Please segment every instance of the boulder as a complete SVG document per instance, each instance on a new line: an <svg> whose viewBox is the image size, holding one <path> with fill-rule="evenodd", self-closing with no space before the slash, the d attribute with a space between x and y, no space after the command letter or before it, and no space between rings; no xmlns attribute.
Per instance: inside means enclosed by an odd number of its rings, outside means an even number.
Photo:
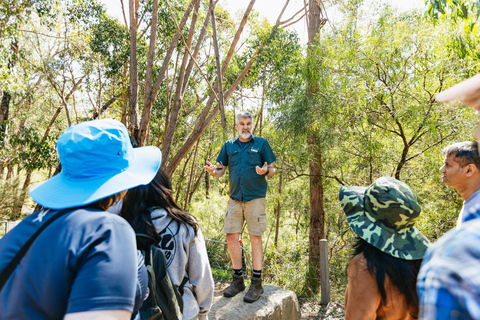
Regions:
<svg viewBox="0 0 480 320"><path fill-rule="evenodd" d="M249 319L254 320L291 320L300 319L300 311L297 297L294 292L269 285L264 285L264 292L256 302L252 303L244 303L243 298L248 288L244 291L231 298L225 298L218 290L215 295L212 307L209 314L209 319L236 320L245 320Z"/></svg>

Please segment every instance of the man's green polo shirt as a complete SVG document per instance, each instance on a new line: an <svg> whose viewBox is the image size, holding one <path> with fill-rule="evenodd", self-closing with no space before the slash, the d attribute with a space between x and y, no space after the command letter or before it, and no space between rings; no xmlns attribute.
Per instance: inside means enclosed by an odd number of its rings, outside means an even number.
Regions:
<svg viewBox="0 0 480 320"><path fill-rule="evenodd" d="M248 201L259 198L265 198L267 190L267 182L264 175L258 175L255 170L256 166L262 167L264 163L270 164L277 160L269 144L264 138L252 136L249 142L243 148L237 137L225 142L216 160L223 165L229 167L229 174L230 196L233 200L240 201Z"/></svg>

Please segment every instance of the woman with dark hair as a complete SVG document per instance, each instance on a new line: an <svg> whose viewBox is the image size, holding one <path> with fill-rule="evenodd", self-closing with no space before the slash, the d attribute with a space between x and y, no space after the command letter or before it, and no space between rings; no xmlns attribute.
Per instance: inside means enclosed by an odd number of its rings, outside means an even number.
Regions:
<svg viewBox="0 0 480 320"><path fill-rule="evenodd" d="M180 208L173 198L171 182L168 176L160 169L154 179L147 185L139 186L128 191L124 199L120 215L126 219L137 233L144 233L159 241L160 247L164 250L167 261L167 270L174 285L180 286L186 275L188 279L184 287L183 302L184 302L183 319L208 319L208 314L213 300L214 284L203 236L194 217Z"/></svg>
<svg viewBox="0 0 480 320"><path fill-rule="evenodd" d="M345 295L345 319L418 319L419 305L416 289L416 278L419 271L423 256L430 243L420 231L413 226L420 213L421 209L417 202L416 197L407 185L393 178L387 177L378 178L369 188L343 186L340 190L340 201L350 226L357 235L353 256L347 269L348 283Z"/></svg>

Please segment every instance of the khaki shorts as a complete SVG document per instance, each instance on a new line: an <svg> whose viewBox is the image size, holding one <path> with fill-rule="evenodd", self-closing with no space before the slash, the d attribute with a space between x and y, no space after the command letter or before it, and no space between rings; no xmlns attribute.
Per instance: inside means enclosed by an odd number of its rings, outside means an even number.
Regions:
<svg viewBox="0 0 480 320"><path fill-rule="evenodd" d="M224 233L241 233L244 221L246 221L249 233L256 236L262 236L267 227L267 220L265 207L266 207L266 198L258 198L244 202L229 199L225 215L225 222L223 230Z"/></svg>

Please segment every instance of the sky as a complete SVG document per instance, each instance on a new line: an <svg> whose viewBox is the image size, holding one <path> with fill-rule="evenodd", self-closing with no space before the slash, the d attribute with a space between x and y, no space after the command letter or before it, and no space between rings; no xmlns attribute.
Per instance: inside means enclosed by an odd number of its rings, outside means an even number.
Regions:
<svg viewBox="0 0 480 320"><path fill-rule="evenodd" d="M285 3L285 0L255 0L254 9L262 16L267 18L271 24L275 23ZM219 0L218 5L228 10L233 16L240 10L243 12L249 4L250 0ZM398 8L403 11L415 8L424 8L424 0L377 0L377 1L390 3L393 6ZM123 17L120 0L99 0L107 6L107 12L111 15L118 18L123 22ZM289 4L282 17L281 21L288 19L301 9L303 8L304 1L308 3L308 0L290 0ZM288 28L296 31L301 41L306 44L308 37L305 20L304 18L297 23ZM125 8L125 13L128 21L128 0L124 0ZM327 15L334 15L337 13L327 11Z"/></svg>

